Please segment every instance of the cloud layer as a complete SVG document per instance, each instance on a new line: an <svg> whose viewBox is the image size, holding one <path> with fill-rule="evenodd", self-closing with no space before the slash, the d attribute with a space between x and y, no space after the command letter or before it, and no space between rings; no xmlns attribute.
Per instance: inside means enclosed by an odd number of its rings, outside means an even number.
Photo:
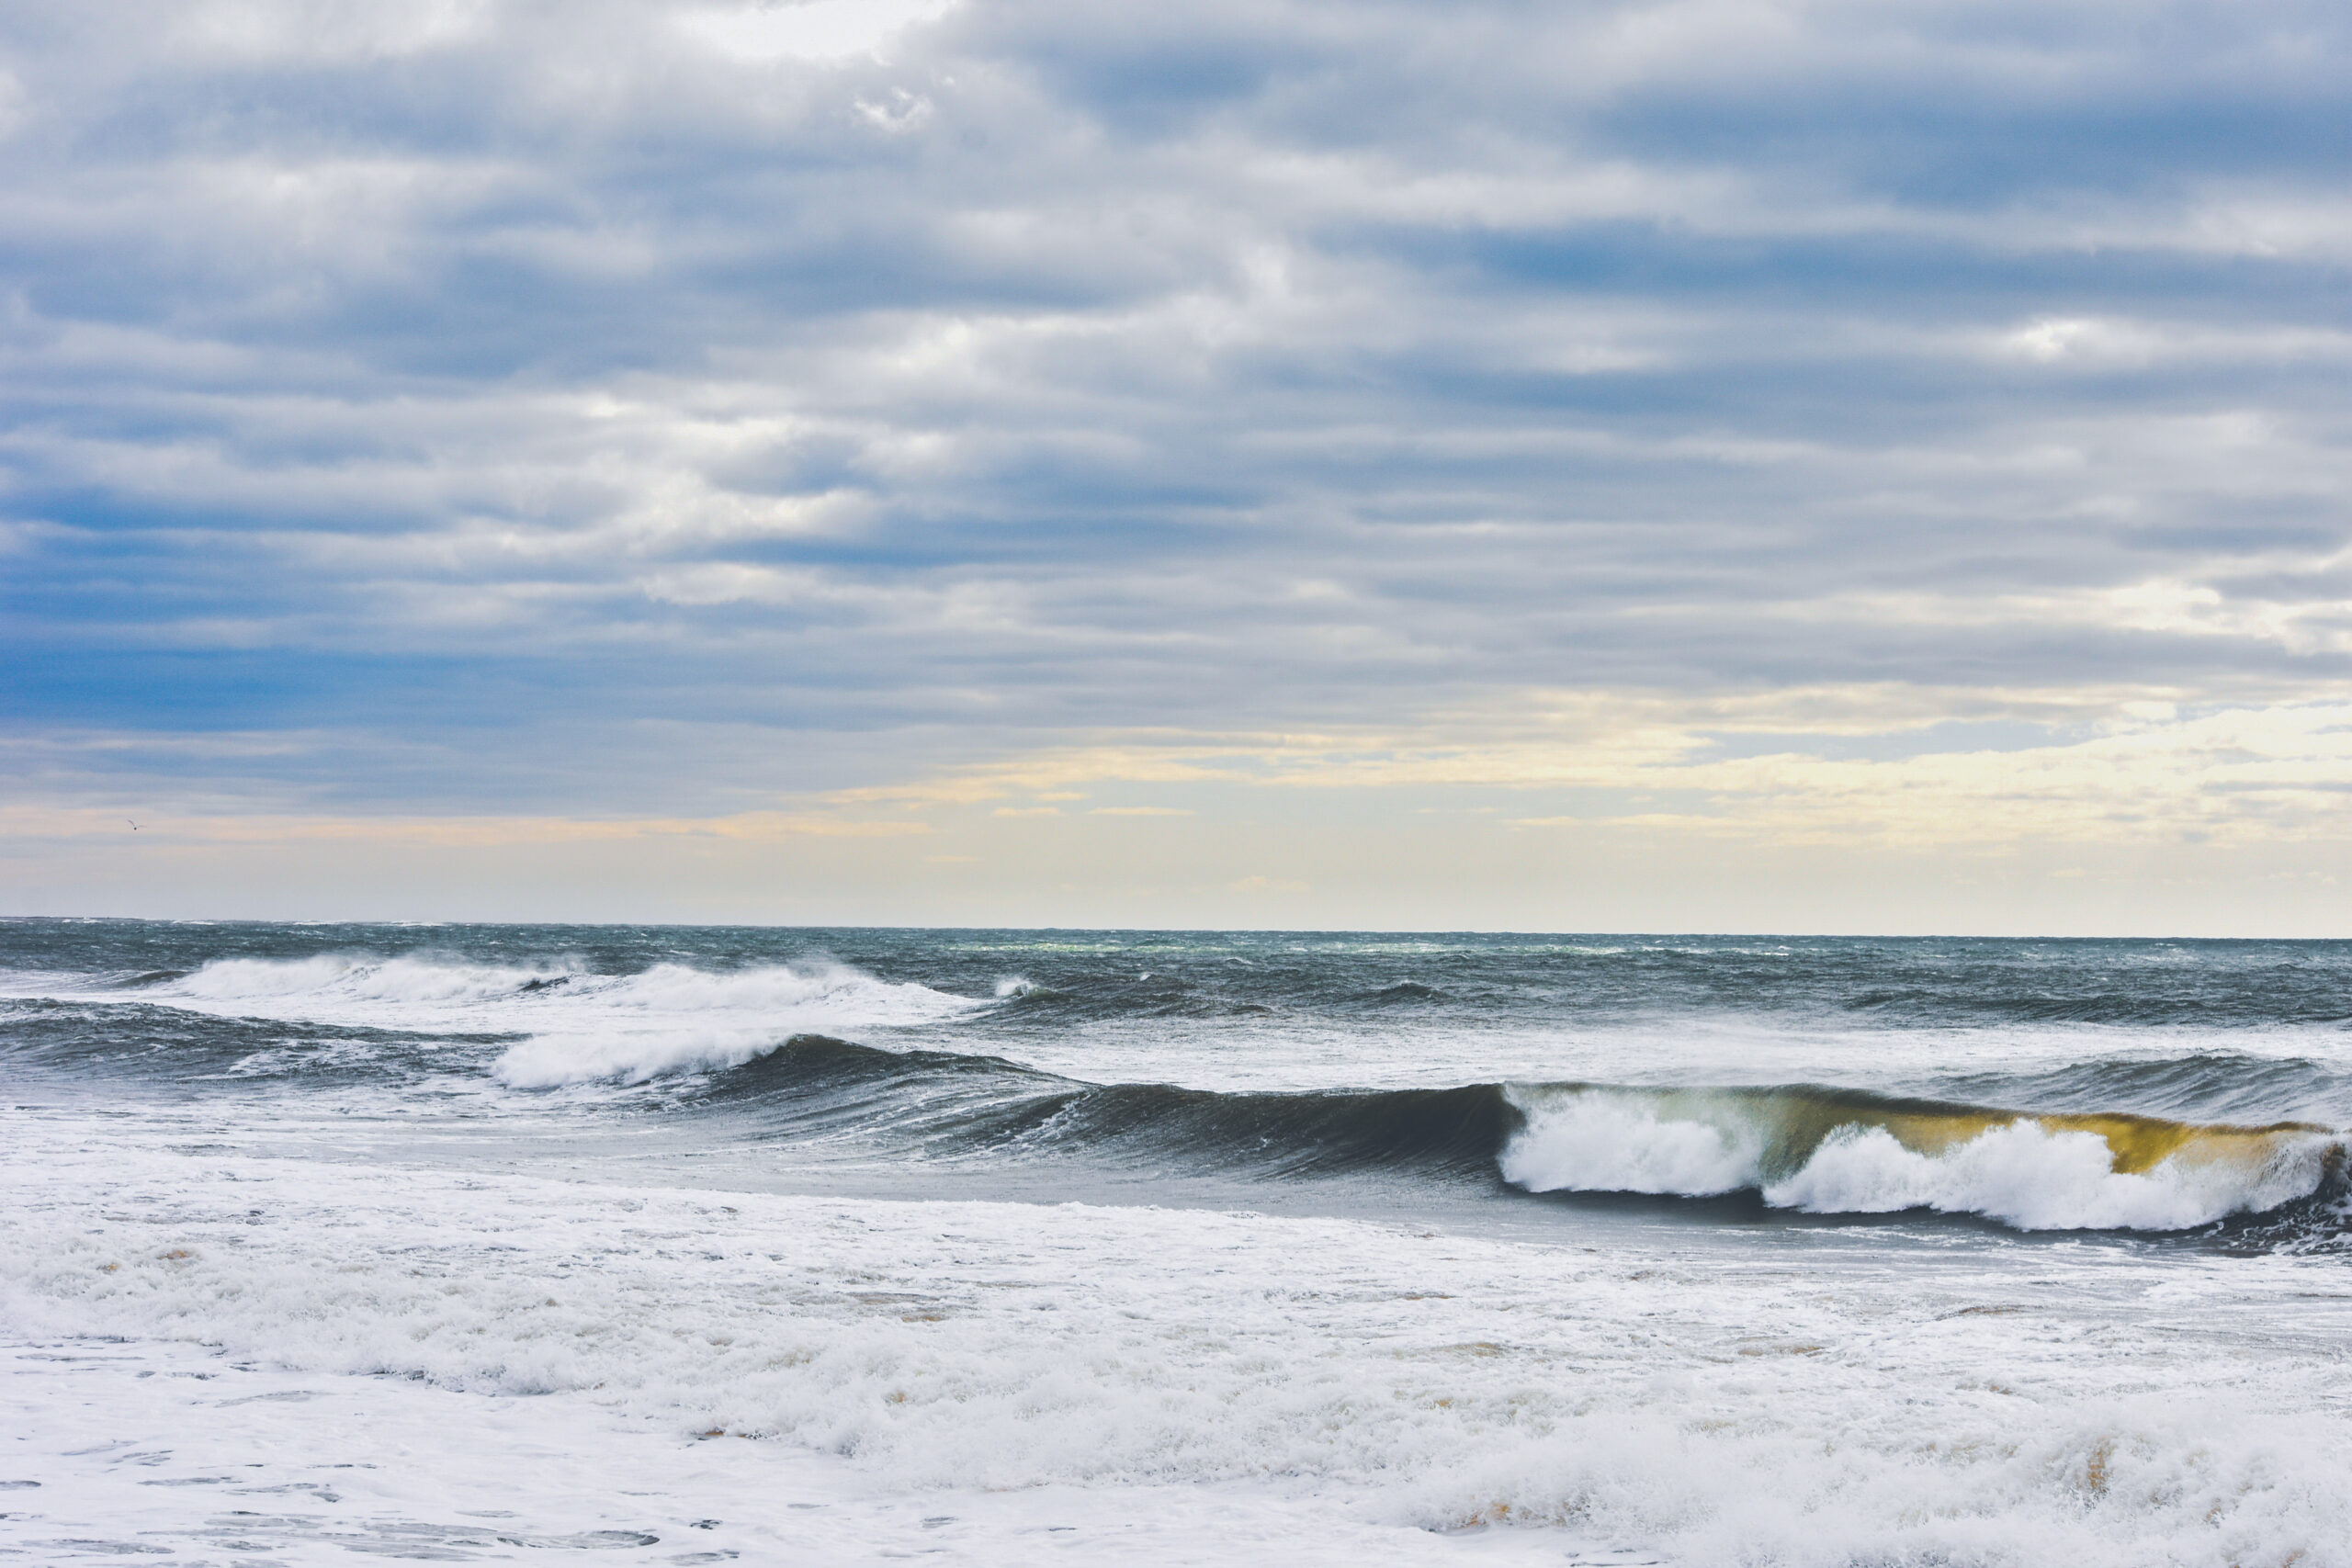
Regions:
<svg viewBox="0 0 2352 1568"><path fill-rule="evenodd" d="M8 794L29 809L125 803L184 814L675 816L892 810L1080 755L1250 753L1250 780L1288 778L1304 734L1319 770L1395 784L1396 757L1464 757L1452 784L1540 790L1648 746L1683 769L1699 815L1752 816L1788 793L1747 756L1847 767L2090 746L2064 767L2094 777L2120 728L2170 736L2138 765L2181 812L2220 796L2192 763L2208 732L2340 698L2352 665L2352 197L2343 186L2352 20L2329 4L1202 5L1154 12L1020 0L849 5L93 3L0 20L0 643ZM2299 824L2337 833L2340 759L2298 777ZM2023 830L1954 784L1963 838ZM2037 821L2063 837L2106 796L2088 784ZM1517 821L1578 816L1566 797L1503 802ZM1197 802L1102 800L1109 810L1196 811Z"/></svg>

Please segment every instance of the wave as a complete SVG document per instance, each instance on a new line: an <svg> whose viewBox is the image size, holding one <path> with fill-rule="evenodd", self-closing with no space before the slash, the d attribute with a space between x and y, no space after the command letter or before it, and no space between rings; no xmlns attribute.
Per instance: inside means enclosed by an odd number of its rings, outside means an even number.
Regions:
<svg viewBox="0 0 2352 1568"><path fill-rule="evenodd" d="M189 975L162 977L154 988L176 999L243 1008L263 1008L288 1001L446 1005L483 1002L515 993L532 981L551 978L560 971L542 966L513 966L413 956L381 957L361 953L328 953L296 959L215 958Z"/></svg>
<svg viewBox="0 0 2352 1568"><path fill-rule="evenodd" d="M1577 1084L1474 1084L1444 1089L1233 1093L1148 1084L1088 1084L994 1056L882 1050L822 1036L798 1036L707 1086L697 1102L751 1116L763 1135L808 1145L843 1139L862 1152L951 1159L1071 1158L1162 1174L1278 1179L1365 1173L1498 1183L1527 1193L1642 1193L1700 1198L1747 1192L1770 1207L1818 1214L1871 1215L1922 1211L1985 1216L2021 1230L2187 1231L2236 1216L2275 1214L2344 1187L2346 1135L2318 1123L2202 1124L2116 1111L2030 1112L1812 1087L1657 1089Z"/></svg>
<svg viewBox="0 0 2352 1568"><path fill-rule="evenodd" d="M1368 1005L1381 1007L1442 1001L1447 999L1445 993L1430 985L1409 980L1392 984L1362 998Z"/></svg>
<svg viewBox="0 0 2352 1568"><path fill-rule="evenodd" d="M2345 1134L2318 1123L2200 1124L2117 1111L2030 1112L1815 1088L1646 1089L1571 1085L1519 1087L1509 1092L1524 1122L1498 1156L1503 1178L1528 1191L1607 1191L1707 1196L1750 1190L1770 1206L1815 1213L1878 1214L1920 1210L1984 1215L2022 1230L2186 1230L2312 1198L2344 1179Z"/></svg>
<svg viewBox="0 0 2352 1568"><path fill-rule="evenodd" d="M822 1036L802 1035L710 1084L698 1101L752 1115L768 1135L802 1141L832 1136L945 1158L1069 1156L1161 1173L1282 1178L1371 1171L1493 1180L1495 1156L1518 1119L1498 1084L1432 1089L1228 1093L1154 1084L1092 1084L1045 1072L1001 1057L926 1051L892 1052Z"/></svg>

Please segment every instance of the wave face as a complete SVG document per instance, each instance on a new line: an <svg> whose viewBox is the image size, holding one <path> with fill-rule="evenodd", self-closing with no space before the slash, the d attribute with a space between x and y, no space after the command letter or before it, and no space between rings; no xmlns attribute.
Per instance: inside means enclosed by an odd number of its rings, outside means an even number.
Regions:
<svg viewBox="0 0 2352 1568"><path fill-rule="evenodd" d="M1500 1085L1475 1085L1436 1089L1232 1093L1151 1084L1092 1084L1046 1074L1001 1058L924 1052L888 1052L825 1037L802 1036L701 1090L699 1100L754 1119L768 1137L855 1136L869 1144L943 1159L1065 1157L1169 1173L1280 1179L1364 1172L1492 1180L1495 1156L1521 1122Z"/></svg>
<svg viewBox="0 0 2352 1568"><path fill-rule="evenodd" d="M1741 1200L1752 1216L1971 1214L2024 1231L2274 1231L2286 1239L2332 1236L2352 1102L2352 945L2335 943L1988 942L993 931L784 931L681 928L290 926L0 921L0 1055L17 1081L116 1099L237 1097L238 1116L312 1125L322 1111L420 1138L561 1138L584 1150L656 1139L680 1157L758 1159L763 1171L888 1171L912 1187L1013 1170L1085 1196L1091 1179L1370 1182L1514 1202L1575 1193Z"/></svg>

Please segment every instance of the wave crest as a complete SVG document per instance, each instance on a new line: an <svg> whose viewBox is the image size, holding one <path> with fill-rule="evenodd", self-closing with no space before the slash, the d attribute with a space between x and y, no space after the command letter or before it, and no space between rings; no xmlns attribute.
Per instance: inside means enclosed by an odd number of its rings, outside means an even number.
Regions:
<svg viewBox="0 0 2352 1568"><path fill-rule="evenodd" d="M628 974L597 973L581 962L555 959L496 965L450 957L345 953L292 959L220 959L151 991L154 1000L216 1015L300 1021L307 1026L362 1026L477 1038L524 1035L492 1063L491 1077L513 1089L541 1089L602 1080L628 1082L737 1066L774 1050L796 1033L881 1030L937 1021L981 1005L916 983L888 981L834 959L814 955L782 964L718 970L662 962Z"/></svg>
<svg viewBox="0 0 2352 1568"><path fill-rule="evenodd" d="M832 960L817 959L718 974L663 964L603 989L586 987L587 1027L546 1029L506 1051L492 1066L492 1076L511 1088L545 1088L600 1080L642 1082L654 1077L735 1067L776 1050L796 1033L881 1028L930 1021L977 1004L914 983L893 983ZM551 997L542 1006L563 1005Z"/></svg>
<svg viewBox="0 0 2352 1568"><path fill-rule="evenodd" d="M542 966L514 966L410 956L386 958L362 953L329 953L297 959L215 959L177 980L166 978L157 990L178 999L271 1010L270 1004L303 1000L325 1003L447 1005L485 1001L563 974L560 969Z"/></svg>

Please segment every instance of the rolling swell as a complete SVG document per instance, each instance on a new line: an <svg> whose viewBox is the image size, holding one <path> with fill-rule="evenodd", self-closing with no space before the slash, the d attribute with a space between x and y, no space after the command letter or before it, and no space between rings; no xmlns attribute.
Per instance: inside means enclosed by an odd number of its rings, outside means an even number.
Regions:
<svg viewBox="0 0 2352 1568"><path fill-rule="evenodd" d="M2126 1112L2199 1122L2330 1119L2336 1109L2352 1102L2352 1074L2307 1055L2272 1056L2209 1049L2191 1053L2075 1061L2034 1074L1953 1074L1937 1079L1938 1096L1972 1104L2007 1101L2061 1106L2089 1104Z"/></svg>
<svg viewBox="0 0 2352 1568"><path fill-rule="evenodd" d="M1005 986L997 1006L1001 1020L1016 1027L1125 1020L1210 1020L1271 1015L1279 1010L1269 1001L1234 995L1225 987L1203 984L1172 976L1157 975L1124 980L1075 979L1061 987L1022 980Z"/></svg>
<svg viewBox="0 0 2352 1568"><path fill-rule="evenodd" d="M141 1002L99 1003L46 998L21 998L0 1002L0 1058L13 1072L59 1080L97 1083L117 1076L163 1083L253 1083L300 1077L328 1081L406 1077L433 1046L494 1046L521 1038L514 1034L432 1034L374 1027L226 1017Z"/></svg>
<svg viewBox="0 0 2352 1568"><path fill-rule="evenodd" d="M1225 1093L1153 1084L1093 1084L1045 1073L1000 1057L921 1051L888 1052L822 1036L800 1035L757 1061L718 1077L700 1100L754 1117L772 1136L845 1139L920 1151L930 1157L1069 1156L1171 1174L1227 1174L1275 1179L1385 1171L1424 1178L1495 1180L1495 1159L1522 1120L1499 1084L1434 1089Z"/></svg>

